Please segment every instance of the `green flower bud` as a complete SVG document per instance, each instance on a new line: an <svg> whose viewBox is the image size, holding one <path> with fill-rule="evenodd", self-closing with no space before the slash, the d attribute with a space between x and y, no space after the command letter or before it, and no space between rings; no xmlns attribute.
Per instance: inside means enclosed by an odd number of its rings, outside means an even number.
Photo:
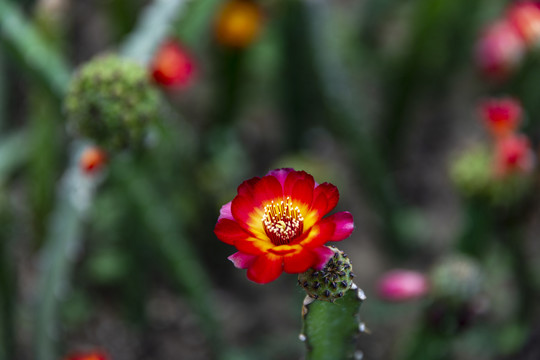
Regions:
<svg viewBox="0 0 540 360"><path fill-rule="evenodd" d="M490 152L488 148L484 146L477 145L464 151L458 155L451 165L450 172L451 179L463 196L468 197L489 197L493 174L492 165L493 160Z"/></svg>
<svg viewBox="0 0 540 360"><path fill-rule="evenodd" d="M148 126L157 116L159 105L159 96L157 90L152 87L148 77L147 70L135 62L115 55L107 55L98 57L83 65L73 77L66 96L64 106L68 121L68 127L78 135L89 138L107 150L118 150L128 148L136 148L142 146L147 133Z"/></svg>
<svg viewBox="0 0 540 360"><path fill-rule="evenodd" d="M326 264L323 269L319 270L311 269L303 273L299 274L298 281L311 298L332 302L342 297L351 288L353 281L352 265L348 257L341 251L334 247L328 247L334 251L334 255Z"/></svg>
<svg viewBox="0 0 540 360"><path fill-rule="evenodd" d="M476 262L472 259L468 257L460 255L455 255L444 259L433 267L430 273L431 294L434 299L439 300L447 301L451 303L460 304L468 303L482 291L484 278L481 270Z"/></svg>

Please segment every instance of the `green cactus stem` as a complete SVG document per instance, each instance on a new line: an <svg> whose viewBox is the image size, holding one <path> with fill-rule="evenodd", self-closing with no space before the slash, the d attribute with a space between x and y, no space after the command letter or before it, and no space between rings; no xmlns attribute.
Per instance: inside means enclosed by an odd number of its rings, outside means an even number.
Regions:
<svg viewBox="0 0 540 360"><path fill-rule="evenodd" d="M363 353L356 348L356 339L360 333L366 332L365 324L360 321L359 312L361 304L366 298L364 292L352 282L349 290L340 298L334 302L317 300L308 295L304 300L302 310L303 328L299 337L306 345L306 360L360 359Z"/></svg>

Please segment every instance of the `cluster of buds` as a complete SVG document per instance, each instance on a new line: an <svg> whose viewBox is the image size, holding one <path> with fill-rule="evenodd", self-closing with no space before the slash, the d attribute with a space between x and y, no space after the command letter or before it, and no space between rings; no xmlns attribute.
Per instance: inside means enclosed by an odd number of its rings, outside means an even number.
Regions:
<svg viewBox="0 0 540 360"><path fill-rule="evenodd" d="M536 3L529 1L523 1L511 5L507 8L503 17L486 26L478 40L476 46L476 57L477 63L481 71L489 78L501 80L507 78L521 63L523 58L528 52L533 50L540 46L540 7Z"/></svg>
<svg viewBox="0 0 540 360"><path fill-rule="evenodd" d="M471 258L461 255L451 255L442 259L432 267L429 273L430 291L429 295L430 299L429 305L425 313L427 322L434 330L447 333L455 333L466 329L483 316L489 310L484 291L484 275L479 265Z"/></svg>
<svg viewBox="0 0 540 360"><path fill-rule="evenodd" d="M89 139L101 147L109 151L115 151L127 148L137 148L143 145L149 129L149 125L157 118L159 107L159 94L150 82L146 69L135 62L115 55L99 56L85 64L78 70L71 83L66 96L64 105L69 127L75 134Z"/></svg>
<svg viewBox="0 0 540 360"><path fill-rule="evenodd" d="M529 189L532 182L532 175L535 164L535 159L529 139L518 131L522 118L522 108L517 100L510 98L496 98L484 100L480 105L480 115L490 135L491 140L488 145L478 145L463 152L452 165L451 175L455 183L464 195L468 197L483 197L488 198L494 203L503 203L507 204L520 199Z"/></svg>
<svg viewBox="0 0 540 360"><path fill-rule="evenodd" d="M332 302L344 296L345 292L349 290L353 283L354 274L352 271L352 266L350 260L344 252L334 247L328 247L335 253L322 268L318 270L311 268L305 272L299 274L298 278L298 282L304 289L309 296L315 299Z"/></svg>

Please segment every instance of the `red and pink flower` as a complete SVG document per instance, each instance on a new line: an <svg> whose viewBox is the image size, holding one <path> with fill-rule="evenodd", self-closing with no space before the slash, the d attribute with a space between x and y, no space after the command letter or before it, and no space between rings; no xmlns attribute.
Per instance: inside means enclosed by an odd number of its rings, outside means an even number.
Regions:
<svg viewBox="0 0 540 360"><path fill-rule="evenodd" d="M337 205L339 198L338 190L334 185L327 183L317 184L311 175L303 171L288 169L274 169L262 178L256 177L243 182L238 188L236 197L222 207L214 231L219 240L236 247L238 251L229 258L237 268L246 269L248 278L256 283L267 283L277 279L282 272L291 273L302 273L310 268L321 269L335 252L323 245L331 241L339 241L348 238L354 229L353 216L348 212L341 212L325 217Z"/></svg>
<svg viewBox="0 0 540 360"><path fill-rule="evenodd" d="M480 113L489 131L497 138L505 137L514 133L520 125L522 113L522 108L520 103L516 99L510 98L491 99L487 99L480 104Z"/></svg>

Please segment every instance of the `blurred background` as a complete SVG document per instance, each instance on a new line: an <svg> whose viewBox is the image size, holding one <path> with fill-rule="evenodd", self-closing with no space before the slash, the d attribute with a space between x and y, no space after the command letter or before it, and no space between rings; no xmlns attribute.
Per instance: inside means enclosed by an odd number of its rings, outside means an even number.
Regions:
<svg viewBox="0 0 540 360"><path fill-rule="evenodd" d="M262 286L251 282L226 259L237 250L219 241L212 233L222 205L232 200L240 182L283 166L310 172L318 183L329 182L338 187L341 197L336 211L351 211L357 227L350 238L336 244L350 256L358 285L367 295L360 314L370 332L357 338L364 359L540 359L540 324L538 301L540 263L537 150L540 131L540 5L530 1L474 0L15 0L0 0L0 359L77 359L68 354L96 350L115 360L224 359L303 359L306 346L299 340L303 291L292 274ZM415 296L392 296L380 289L383 275L394 269L411 269L431 285ZM504 137L493 135L493 121L520 120ZM513 99L518 115L497 103L494 116L487 99ZM520 145L502 145L507 138L521 138ZM117 57L111 63L97 63L104 56Z"/></svg>

